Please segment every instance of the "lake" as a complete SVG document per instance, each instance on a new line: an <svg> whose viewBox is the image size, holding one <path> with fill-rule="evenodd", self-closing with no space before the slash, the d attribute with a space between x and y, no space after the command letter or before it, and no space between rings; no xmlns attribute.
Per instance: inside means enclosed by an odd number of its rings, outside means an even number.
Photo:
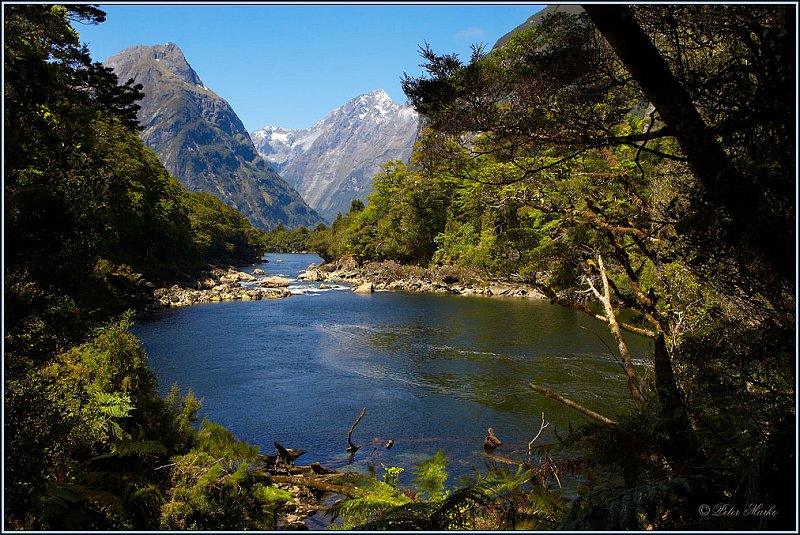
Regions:
<svg viewBox="0 0 800 535"><path fill-rule="evenodd" d="M319 283L293 283L291 298L269 300L216 303L166 310L136 324L132 329L142 342L164 393L176 382L183 392L191 388L203 403L200 415L225 426L242 439L261 447L262 453L274 453L273 441L308 452L297 463L319 462L332 468L377 466L401 466L407 469L400 482L411 483L411 466L443 449L449 461L450 482L486 465L483 441L490 426L504 443L494 453L515 459L526 458L528 441L539 431L542 411L550 424L536 444L556 444L555 430L564 437L570 424L588 423L588 418L529 389L528 382L538 383L611 418L633 407L623 373L606 346L617 347L604 324L585 315L541 300L521 298L379 292L369 295L354 294L345 286L319 291ZM310 264L322 261L314 254L267 254L268 262L241 269L249 273L257 268L293 279ZM652 351L649 340L628 334L627 341L641 375ZM346 451L348 431L364 407L367 413L353 432L353 442L362 447L352 458ZM389 438L395 442L390 450L383 447Z"/></svg>

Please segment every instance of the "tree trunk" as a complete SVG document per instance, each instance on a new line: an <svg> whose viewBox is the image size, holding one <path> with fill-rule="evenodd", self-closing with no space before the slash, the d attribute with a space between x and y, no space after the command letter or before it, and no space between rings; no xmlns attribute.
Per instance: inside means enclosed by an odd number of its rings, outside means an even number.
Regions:
<svg viewBox="0 0 800 535"><path fill-rule="evenodd" d="M688 412L685 406L674 376L672 365L663 334L660 334L655 343L654 358L654 370L657 395L661 406L660 413L666 433L665 437L659 441L664 455L669 463L677 467L686 463L700 464L704 463L704 457L699 448L692 429Z"/></svg>
<svg viewBox="0 0 800 535"><path fill-rule="evenodd" d="M698 178L710 191L724 195L730 184L733 172L726 154L701 117L686 89L672 73L666 61L638 23L632 10L626 5L586 4L582 6L622 63L634 78L650 101L654 105L665 124L670 128Z"/></svg>

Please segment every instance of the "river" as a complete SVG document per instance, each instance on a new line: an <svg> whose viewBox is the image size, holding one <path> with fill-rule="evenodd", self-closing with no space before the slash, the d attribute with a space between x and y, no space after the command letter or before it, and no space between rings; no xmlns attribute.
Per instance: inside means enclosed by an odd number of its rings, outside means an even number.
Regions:
<svg viewBox="0 0 800 535"><path fill-rule="evenodd" d="M164 393L174 383L202 398L201 416L219 423L266 453L274 453L273 441L308 452L298 461L305 465L316 460L329 467L364 469L370 462L377 467L402 466L410 474L412 465L443 449L449 460L450 482L486 465L483 440L490 426L504 443L494 453L516 459L525 458L528 443L539 430L543 411L549 424L536 444L557 444L555 432L564 437L570 425L589 421L586 417L529 389L528 382L544 385L611 418L632 406L623 373L605 346L616 347L605 325L583 314L544 301L521 298L379 292L369 295L354 294L345 286L319 291L319 283L294 283L289 287L295 295L284 299L216 303L166 310L133 326L133 331L142 342ZM249 273L257 268L293 279L310 264L321 260L316 255L267 254L268 262L243 269ZM634 360L641 372L652 350L648 340L631 335L627 338ZM347 432L364 407L367 414L353 431L353 441L361 447L352 459L347 452ZM395 442L391 450L383 447L389 438Z"/></svg>

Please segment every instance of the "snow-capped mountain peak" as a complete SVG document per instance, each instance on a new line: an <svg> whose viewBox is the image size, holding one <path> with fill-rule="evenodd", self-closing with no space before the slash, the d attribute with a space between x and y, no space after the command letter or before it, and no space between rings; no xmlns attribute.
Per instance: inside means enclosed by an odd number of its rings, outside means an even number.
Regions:
<svg viewBox="0 0 800 535"><path fill-rule="evenodd" d="M409 105L396 105L382 88L351 99L308 129L291 130L269 125L250 134L258 152L273 164L285 179L297 189L308 203L330 221L340 212L346 213L355 197L363 200L370 191L373 176L380 171L380 165L390 160L408 160L417 135L418 115Z"/></svg>

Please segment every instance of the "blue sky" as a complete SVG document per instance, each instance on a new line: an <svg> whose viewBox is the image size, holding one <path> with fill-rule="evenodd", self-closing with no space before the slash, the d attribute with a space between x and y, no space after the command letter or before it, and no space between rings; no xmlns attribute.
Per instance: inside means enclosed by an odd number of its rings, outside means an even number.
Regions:
<svg viewBox="0 0 800 535"><path fill-rule="evenodd" d="M129 46L177 43L206 86L230 102L249 132L270 124L295 129L308 127L351 98L382 87L398 104L406 100L399 83L403 73L420 74L419 48L426 40L438 53L456 53L468 61L471 43L485 43L489 49L497 39L545 6L532 4L412 4L408 3L344 4L201 4L100 4L107 15L107 21L97 26L77 26L82 42L88 44L93 60L100 61Z"/></svg>

